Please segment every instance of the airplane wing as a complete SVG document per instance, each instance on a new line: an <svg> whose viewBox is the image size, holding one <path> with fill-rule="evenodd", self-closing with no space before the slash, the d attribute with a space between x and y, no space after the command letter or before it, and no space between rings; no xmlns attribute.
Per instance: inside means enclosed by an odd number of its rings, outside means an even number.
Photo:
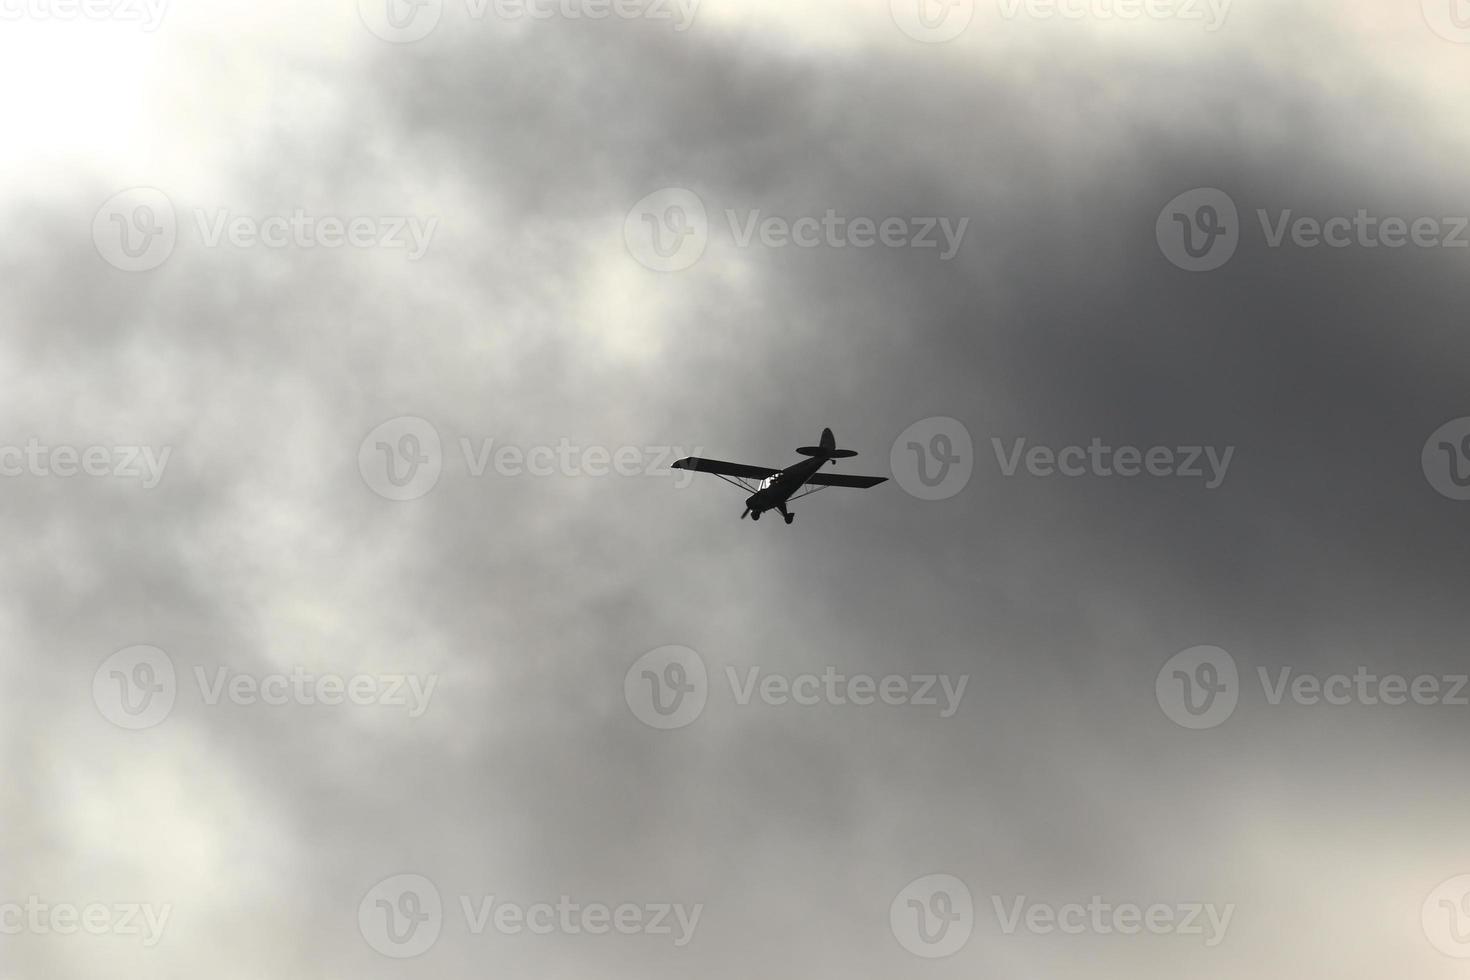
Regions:
<svg viewBox="0 0 1470 980"><path fill-rule="evenodd" d="M807 485L859 488L869 488L887 481L886 477L861 476L856 475L815 473L807 481Z"/></svg>
<svg viewBox="0 0 1470 980"><path fill-rule="evenodd" d="M712 473L718 475L749 479L764 479L780 471L776 469L752 465L727 462L696 457L686 457L671 464L672 468Z"/></svg>

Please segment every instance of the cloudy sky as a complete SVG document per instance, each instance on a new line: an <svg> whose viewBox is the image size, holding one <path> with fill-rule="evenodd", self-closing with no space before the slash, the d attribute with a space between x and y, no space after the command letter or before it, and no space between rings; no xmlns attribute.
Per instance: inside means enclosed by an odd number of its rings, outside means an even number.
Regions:
<svg viewBox="0 0 1470 980"><path fill-rule="evenodd" d="M0 666L0 978L675 977L1465 977L1470 966L1465 535L1470 531L1470 342L1466 338L1470 10L1461 0L607 0L334 0L330 3L0 0L0 324L0 487L8 541ZM689 453L783 467L826 426L859 455L841 470L892 477L876 490L833 489L751 524L736 489L667 464Z"/></svg>

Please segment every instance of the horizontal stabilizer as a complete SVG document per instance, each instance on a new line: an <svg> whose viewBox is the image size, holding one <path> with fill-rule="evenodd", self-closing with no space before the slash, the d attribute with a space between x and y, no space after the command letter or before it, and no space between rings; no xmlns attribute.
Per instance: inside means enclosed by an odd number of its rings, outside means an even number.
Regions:
<svg viewBox="0 0 1470 980"><path fill-rule="evenodd" d="M811 457L819 457L827 459L849 458L858 455L857 451L805 446L796 450L800 455Z"/></svg>

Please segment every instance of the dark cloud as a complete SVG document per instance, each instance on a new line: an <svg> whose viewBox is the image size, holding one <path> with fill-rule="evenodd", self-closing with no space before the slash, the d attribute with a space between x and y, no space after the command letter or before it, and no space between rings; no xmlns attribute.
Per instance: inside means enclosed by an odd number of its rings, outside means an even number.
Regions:
<svg viewBox="0 0 1470 980"><path fill-rule="evenodd" d="M1168 44L1080 37L1002 59L876 37L858 52L779 49L743 32L678 33L647 23L472 24L321 71L339 109L328 123L249 148L219 180L228 202L174 194L183 224L194 207L436 216L428 254L206 249L193 236L159 270L130 276L106 266L85 240L94 195L11 208L31 247L12 263L10 441L172 445L166 480L154 491L116 480L7 479L13 657L7 658L7 887L86 902L97 890L178 907L150 971L212 969L219 955L282 975L528 972L840 976L904 972L1224 976L1308 966L1364 977L1390 957L1430 976L1439 960L1413 921L1430 888L1465 869L1452 769L1465 724L1456 707L1268 704L1256 669L1423 674L1461 671L1464 507L1435 493L1419 468L1423 440L1464 407L1459 251L1267 248L1255 213L1453 215L1465 198L1432 97L1375 65L1358 36L1284 18L1273 32L1248 19L1186 64ZM792 527L738 522L740 497L711 479L473 475L460 445L642 447L782 464L827 425L861 453L851 469L885 474L899 432L931 415L961 419L975 440L974 477L959 496L926 503L899 485L816 497ZM703 902L696 940L683 950L656 936L467 936L458 898L491 894L509 901ZM1118 901L1235 903L1228 940L1001 934L990 896L1085 902L1097 893ZM268 671L437 673L429 712L201 703L192 670ZM1226 480L1003 477L991 442L1083 446L1095 437L1112 445L1235 447ZM818 215L969 218L961 250L735 247L722 212ZM969 677L961 708L736 705L726 674L823 672ZM168 721L143 733L112 729L89 700L92 674L110 653L139 642L167 649L186 689ZM358 935L357 904L377 881L403 871L429 876L449 907L443 938L422 960L383 959ZM887 908L908 881L936 871L960 876L975 894L977 933L955 958L923 964L894 942ZM649 272L630 255L621 228L635 201L667 185L696 191L716 226L703 259L680 273ZM639 723L623 699L624 674L642 653L671 643L696 649L710 671L710 705L690 727L662 733ZM1244 677L1240 709L1220 728L1188 732L1159 710L1154 677L1171 654L1204 643L1231 651ZM1170 197L1202 185L1222 188L1239 207L1243 242L1221 270L1187 274L1161 255L1153 224ZM431 420L444 444L443 474L421 500L385 501L358 474L358 445L382 421L407 414ZM101 953L74 940L20 936L18 976L83 976Z"/></svg>

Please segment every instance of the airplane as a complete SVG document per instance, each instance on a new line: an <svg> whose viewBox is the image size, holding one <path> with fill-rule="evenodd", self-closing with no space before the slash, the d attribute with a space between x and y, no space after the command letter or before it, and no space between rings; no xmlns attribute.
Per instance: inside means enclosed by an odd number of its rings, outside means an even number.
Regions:
<svg viewBox="0 0 1470 980"><path fill-rule="evenodd" d="M831 428L824 428L819 445L799 447L796 452L809 458L783 470L695 457L686 457L673 463L672 468L711 473L752 494L745 500L746 508L740 519L749 516L757 522L763 512L773 509L780 513L788 526L795 519L785 506L790 502L830 486L869 488L887 481L886 477L860 476L819 472L824 463L835 464L837 459L857 456L856 450L837 449ZM749 481L760 481L753 485Z"/></svg>

